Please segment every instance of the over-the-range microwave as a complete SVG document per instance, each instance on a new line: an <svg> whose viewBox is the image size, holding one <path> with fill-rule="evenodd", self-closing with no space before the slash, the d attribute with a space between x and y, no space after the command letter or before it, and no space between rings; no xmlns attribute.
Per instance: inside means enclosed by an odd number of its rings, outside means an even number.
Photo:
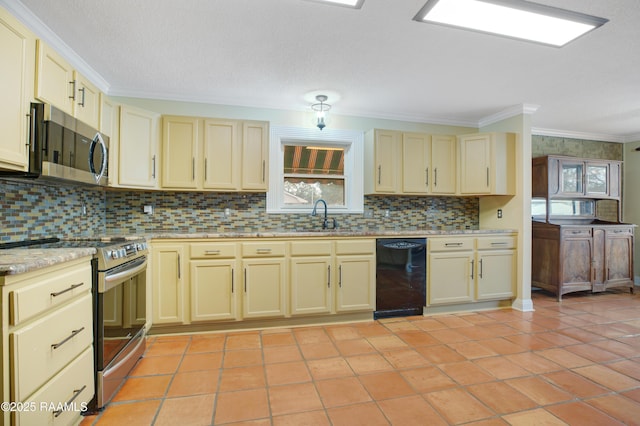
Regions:
<svg viewBox="0 0 640 426"><path fill-rule="evenodd" d="M59 109L49 104L37 103L32 103L30 108L28 149L29 157L28 171L0 171L0 176L11 177L40 178L55 180L62 180L94 185L108 185L108 160L109 138L90 126Z"/></svg>

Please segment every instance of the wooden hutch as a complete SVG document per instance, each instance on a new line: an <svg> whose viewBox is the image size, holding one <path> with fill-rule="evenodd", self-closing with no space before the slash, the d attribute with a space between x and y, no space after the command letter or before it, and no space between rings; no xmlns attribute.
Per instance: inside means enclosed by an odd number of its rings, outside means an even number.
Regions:
<svg viewBox="0 0 640 426"><path fill-rule="evenodd" d="M579 291L601 292L613 287L628 287L633 293L634 285L633 258L635 225L621 223L621 192L622 161L588 159L564 156L549 155L532 159L532 285L554 293L560 302L563 294ZM601 201L615 206L614 217L603 221L598 212Z"/></svg>

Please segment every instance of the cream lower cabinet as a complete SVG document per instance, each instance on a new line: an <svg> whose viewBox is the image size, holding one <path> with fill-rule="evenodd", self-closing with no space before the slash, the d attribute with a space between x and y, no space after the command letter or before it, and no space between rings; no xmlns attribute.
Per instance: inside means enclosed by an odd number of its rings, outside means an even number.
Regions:
<svg viewBox="0 0 640 426"><path fill-rule="evenodd" d="M0 277L0 288L2 292L2 401L19 403L30 410L17 411L3 410L1 424L76 424L80 422L81 411L94 396L93 317L91 288L92 278L90 256L23 274ZM66 403L69 409L57 411ZM48 404L44 408L42 402Z"/></svg>
<svg viewBox="0 0 640 426"><path fill-rule="evenodd" d="M427 301L428 305L437 305L458 304L490 300L503 300L513 298L515 293L516 265L516 237L512 235L492 235L477 237L453 237L429 238Z"/></svg>
<svg viewBox="0 0 640 426"><path fill-rule="evenodd" d="M2 132L0 139L0 168L16 170L26 170L28 163L27 147L28 133L28 115L30 111L30 103L34 97L35 49L36 44L35 35L4 9L0 7L0 77L0 94L0 128Z"/></svg>
<svg viewBox="0 0 640 426"><path fill-rule="evenodd" d="M152 245L152 278L153 282L152 301L152 324L181 324L186 321L185 304L186 297L185 284L188 280L185 264L188 245L179 243L161 243Z"/></svg>
<svg viewBox="0 0 640 426"><path fill-rule="evenodd" d="M190 250L190 322L229 320L234 320L239 318L237 309L240 286L238 262L236 259L237 243L213 242L204 243L192 243Z"/></svg>
<svg viewBox="0 0 640 426"><path fill-rule="evenodd" d="M290 265L291 315L330 313L334 307L332 295L336 282L332 274L333 258L333 242L329 240L322 240L316 241L291 241Z"/></svg>
<svg viewBox="0 0 640 426"><path fill-rule="evenodd" d="M375 310L376 296L375 292L376 270L375 240L337 240L335 244L336 286L336 312L362 311Z"/></svg>
<svg viewBox="0 0 640 426"><path fill-rule="evenodd" d="M243 318L283 317L287 314L286 303L288 290L285 258L286 242L277 242L265 241L263 242L241 242L243 276L242 280L243 292Z"/></svg>

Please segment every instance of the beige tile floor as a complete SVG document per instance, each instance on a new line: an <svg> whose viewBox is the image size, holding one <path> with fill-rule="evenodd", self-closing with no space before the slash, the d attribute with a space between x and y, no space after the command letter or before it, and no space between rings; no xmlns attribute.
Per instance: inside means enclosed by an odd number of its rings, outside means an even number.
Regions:
<svg viewBox="0 0 640 426"><path fill-rule="evenodd" d="M350 425L436 425L457 424L490 425L640 425L640 295L619 291L591 295L584 293L566 295L560 304L549 293L533 292L535 312L525 313L507 309L454 315L394 318L374 322L242 332L149 337L147 351L105 411L83 419L83 425Z"/></svg>

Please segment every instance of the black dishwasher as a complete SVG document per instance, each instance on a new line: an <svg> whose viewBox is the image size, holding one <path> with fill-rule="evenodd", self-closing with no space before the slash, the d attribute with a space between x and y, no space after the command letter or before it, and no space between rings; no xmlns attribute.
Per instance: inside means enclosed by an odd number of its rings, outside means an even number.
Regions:
<svg viewBox="0 0 640 426"><path fill-rule="evenodd" d="M374 313L374 318L382 318L400 316L422 315L426 300L426 238L396 238L394 239L377 239L376 250L376 309Z"/></svg>

